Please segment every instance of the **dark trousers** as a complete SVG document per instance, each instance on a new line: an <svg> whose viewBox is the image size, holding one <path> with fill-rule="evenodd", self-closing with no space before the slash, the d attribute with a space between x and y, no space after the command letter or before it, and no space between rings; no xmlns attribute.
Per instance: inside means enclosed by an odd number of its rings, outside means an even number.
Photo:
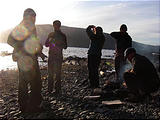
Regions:
<svg viewBox="0 0 160 120"><path fill-rule="evenodd" d="M137 79L135 74L130 72L125 72L124 75L124 79L126 83L127 87L130 91L131 92L135 94L138 94L141 87L141 82Z"/></svg>
<svg viewBox="0 0 160 120"><path fill-rule="evenodd" d="M122 55L117 55L115 58L115 65L116 77L117 81L116 79L117 82L122 82L123 80L123 74L122 71L123 73L122 68L123 67L125 63L124 60L124 56Z"/></svg>
<svg viewBox="0 0 160 120"><path fill-rule="evenodd" d="M157 80L158 82L157 78L153 79L155 78L146 78L145 75L141 77L139 77L135 74L131 72L125 72L124 75L124 79L126 83L128 89L132 92L136 94L140 92L139 91L143 92L145 94L149 94L156 91L157 89L158 91L159 86Z"/></svg>
<svg viewBox="0 0 160 120"><path fill-rule="evenodd" d="M64 56L60 55L49 54L48 67L48 91L51 92L53 91L53 86L55 82L55 88L56 92L60 92L61 90L61 72L63 57Z"/></svg>
<svg viewBox="0 0 160 120"><path fill-rule="evenodd" d="M21 110L26 110L26 108L31 107L28 109L34 109L40 105L42 100L41 92L42 84L40 72L39 65L36 57L24 56L26 55L22 56L21 55L21 59L20 57L17 62L19 71L19 79L18 96L18 100L20 107ZM30 95L29 93L28 84L30 87Z"/></svg>
<svg viewBox="0 0 160 120"><path fill-rule="evenodd" d="M92 55L88 55L88 63L89 77L89 81L91 86L94 87L98 87L99 85L99 78L98 69L100 64L101 58L101 56Z"/></svg>

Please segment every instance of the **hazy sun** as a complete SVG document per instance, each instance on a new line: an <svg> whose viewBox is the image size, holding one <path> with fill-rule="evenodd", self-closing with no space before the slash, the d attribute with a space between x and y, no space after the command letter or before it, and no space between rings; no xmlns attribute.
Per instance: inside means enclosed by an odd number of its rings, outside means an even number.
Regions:
<svg viewBox="0 0 160 120"><path fill-rule="evenodd" d="M72 20L72 19L75 14L73 10L76 1L72 0L29 0L25 1L21 0L13 0L15 1L7 0L3 0L1 1L0 2L1 5L0 9L0 13L1 17L0 22L1 23L0 32L1 32L14 27L18 24L19 24L22 19L23 15L23 11L27 8L32 8L36 11L37 15L36 24L48 24L52 23L54 19L59 19L63 21L65 18L66 22L68 20Z"/></svg>

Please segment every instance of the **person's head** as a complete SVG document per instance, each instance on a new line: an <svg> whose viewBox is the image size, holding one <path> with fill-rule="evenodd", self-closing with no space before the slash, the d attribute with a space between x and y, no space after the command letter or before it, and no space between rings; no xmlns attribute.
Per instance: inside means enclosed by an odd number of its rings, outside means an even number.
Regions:
<svg viewBox="0 0 160 120"><path fill-rule="evenodd" d="M125 61L127 59L131 62L133 57L135 56L136 52L136 50L134 48L130 47L131 48L127 48L124 53L124 55Z"/></svg>
<svg viewBox="0 0 160 120"><path fill-rule="evenodd" d="M30 8L28 8L24 11L23 18L25 20L29 20L33 22L34 24L36 19L36 14L34 10Z"/></svg>
<svg viewBox="0 0 160 120"><path fill-rule="evenodd" d="M97 28L96 26L96 34L102 34L103 33L103 29L102 28L98 26Z"/></svg>
<svg viewBox="0 0 160 120"><path fill-rule="evenodd" d="M56 31L60 30L61 24L61 23L59 20L55 20L53 23L54 30Z"/></svg>
<svg viewBox="0 0 160 120"><path fill-rule="evenodd" d="M124 24L123 23L120 27L120 32L125 33L127 32L127 26Z"/></svg>

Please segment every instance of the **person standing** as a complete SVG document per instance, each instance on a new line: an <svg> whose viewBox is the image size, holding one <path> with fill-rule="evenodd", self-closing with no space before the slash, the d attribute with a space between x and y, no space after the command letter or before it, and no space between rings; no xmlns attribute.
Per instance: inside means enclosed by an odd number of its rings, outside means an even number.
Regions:
<svg viewBox="0 0 160 120"><path fill-rule="evenodd" d="M99 87L99 78L98 69L100 64L101 58L102 53L101 52L102 49L105 41L105 37L103 33L103 29L100 27L96 27L93 25L89 25L91 26L88 26L86 30L87 34L90 39L90 44L88 52L88 62L89 78L90 86L91 88L95 88Z"/></svg>
<svg viewBox="0 0 160 120"><path fill-rule="evenodd" d="M25 10L23 15L23 19L20 24L13 29L8 38L7 43L13 47L14 48L12 56L13 60L13 61L17 62L19 73L19 77L18 96L18 101L20 108L21 112L40 112L42 109L40 107L42 100L41 92L42 84L39 66L37 59L39 55L44 61L45 57L45 56L42 52L43 47L40 43L39 39L37 37L36 28L35 26L36 14L34 10L30 8L29 8ZM28 93L29 89L28 88L28 83L30 86L30 96Z"/></svg>
<svg viewBox="0 0 160 120"><path fill-rule="evenodd" d="M62 32L60 28L61 26L61 22L58 20L56 20L53 22L54 32L51 32L48 36L47 41L46 39L45 46L48 47L49 47L49 51L48 68L48 90L50 94L53 90L54 78L54 74L55 76L55 95L60 95L61 93L61 72L63 57L63 49L67 49L67 40L66 35Z"/></svg>
<svg viewBox="0 0 160 120"><path fill-rule="evenodd" d="M127 26L124 24L123 23L120 27L120 32L113 32L110 34L114 39L115 37L116 42L115 40L115 49L116 53L115 60L115 66L116 76L116 80L119 84L120 83L123 81L122 71L122 68L125 63L124 62L124 52L127 48L132 47L132 39L128 33L127 32Z"/></svg>
<svg viewBox="0 0 160 120"><path fill-rule="evenodd" d="M133 96L134 95L132 99L139 100L144 98L149 95L150 95L150 93L157 91L160 86L160 80L156 70L154 66L150 61L149 59L144 56L137 54L135 49L133 48L127 48L124 54L125 59L129 61L132 65L132 69L131 69L126 72L125 72L123 76L126 83L127 87L132 94L133 92Z"/></svg>

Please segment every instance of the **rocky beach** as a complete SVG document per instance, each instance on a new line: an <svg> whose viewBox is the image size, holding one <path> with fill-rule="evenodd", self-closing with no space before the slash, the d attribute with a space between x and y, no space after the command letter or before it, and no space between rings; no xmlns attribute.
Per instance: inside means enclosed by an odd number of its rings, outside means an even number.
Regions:
<svg viewBox="0 0 160 120"><path fill-rule="evenodd" d="M63 119L122 119L160 119L160 90L153 94L151 98L145 100L140 102L129 102L124 99L128 96L126 88L122 86L120 87L115 85L107 88L103 85L109 80L111 81L114 80L114 61L111 59L102 59L101 64L99 69L100 75L100 88L96 90L91 90L93 89L88 88L88 80L87 59L85 58L72 57L68 57L64 59L62 70L62 95L58 97L51 94L48 94L47 89L47 68L46 63L41 65L41 76L43 85L42 90L42 94L44 99L42 104L44 111L40 113L28 113L22 114L19 110L17 99L18 91L18 70L6 70L0 72L0 119Z"/></svg>

